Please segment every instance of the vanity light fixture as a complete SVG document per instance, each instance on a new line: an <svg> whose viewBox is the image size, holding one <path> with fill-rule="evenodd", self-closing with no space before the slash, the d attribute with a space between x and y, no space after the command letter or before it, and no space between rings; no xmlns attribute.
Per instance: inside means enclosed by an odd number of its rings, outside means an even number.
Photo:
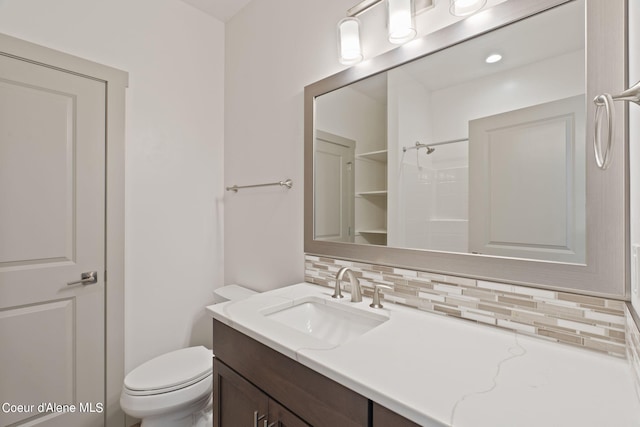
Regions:
<svg viewBox="0 0 640 427"><path fill-rule="evenodd" d="M348 17L341 20L338 25L338 42L340 55L339 59L340 63L347 65L352 65L362 61L363 55L360 40L360 29L359 20L354 17Z"/></svg>
<svg viewBox="0 0 640 427"><path fill-rule="evenodd" d="M501 59L502 61L502 55L495 53L487 56L485 60L486 63L491 64L499 62Z"/></svg>
<svg viewBox="0 0 640 427"><path fill-rule="evenodd" d="M387 17L388 41L394 44L403 44L415 38L417 32L415 27L413 9L413 0L387 0Z"/></svg>
<svg viewBox="0 0 640 427"><path fill-rule="evenodd" d="M384 1L387 5L387 26L389 42L396 44L402 44L414 38L417 33L414 22L414 1L416 1L416 7L421 11L432 8L435 0L364 0L347 11L347 17L338 22L338 44L340 55L339 59L342 64L349 65L355 64L363 59L362 49L360 39L360 22L356 17Z"/></svg>
<svg viewBox="0 0 640 427"><path fill-rule="evenodd" d="M486 3L486 0L450 0L450 13L455 16L467 16L472 14L478 11L484 7Z"/></svg>
<svg viewBox="0 0 640 427"><path fill-rule="evenodd" d="M339 62L346 65L352 65L358 63L364 58L360 36L360 22L356 17L384 1L387 5L387 21L388 41L394 44L403 44L415 38L417 34L414 16L417 14L434 7L436 0L363 0L347 11L347 17L338 22L338 36ZM450 13L456 16L465 16L470 15L483 8L487 0L450 0Z"/></svg>

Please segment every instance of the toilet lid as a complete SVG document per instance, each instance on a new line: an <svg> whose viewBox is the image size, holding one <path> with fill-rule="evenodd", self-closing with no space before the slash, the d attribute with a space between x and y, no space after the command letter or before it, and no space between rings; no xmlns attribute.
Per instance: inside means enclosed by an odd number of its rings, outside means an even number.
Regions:
<svg viewBox="0 0 640 427"><path fill-rule="evenodd" d="M124 382L125 387L136 394L141 392L148 393L173 390L193 384L212 374L212 351L202 346L177 350L154 358L136 368L127 375Z"/></svg>

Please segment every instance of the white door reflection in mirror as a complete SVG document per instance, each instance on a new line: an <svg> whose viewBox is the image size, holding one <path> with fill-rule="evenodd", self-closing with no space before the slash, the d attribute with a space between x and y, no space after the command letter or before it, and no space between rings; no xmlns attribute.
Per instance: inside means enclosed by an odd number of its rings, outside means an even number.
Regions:
<svg viewBox="0 0 640 427"><path fill-rule="evenodd" d="M469 158L469 212L469 248L471 252L510 257L549 260L574 263L585 263L585 120L585 97L581 95L569 98L470 121Z"/></svg>
<svg viewBox="0 0 640 427"><path fill-rule="evenodd" d="M315 214L315 235L317 240L348 242L354 242L354 177L355 141L322 131L317 131L315 142L315 167L316 175L315 202L318 207Z"/></svg>

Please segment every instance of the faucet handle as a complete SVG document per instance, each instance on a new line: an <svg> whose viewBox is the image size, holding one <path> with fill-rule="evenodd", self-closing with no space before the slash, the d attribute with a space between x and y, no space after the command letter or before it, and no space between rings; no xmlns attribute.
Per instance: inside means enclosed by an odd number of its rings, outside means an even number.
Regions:
<svg viewBox="0 0 640 427"><path fill-rule="evenodd" d="M374 291L373 295L372 302L369 307L376 308L383 308L383 306L380 301L380 291L379 293L380 288L388 289L389 290L393 290L393 287L387 285L377 284L378 285L374 285Z"/></svg>

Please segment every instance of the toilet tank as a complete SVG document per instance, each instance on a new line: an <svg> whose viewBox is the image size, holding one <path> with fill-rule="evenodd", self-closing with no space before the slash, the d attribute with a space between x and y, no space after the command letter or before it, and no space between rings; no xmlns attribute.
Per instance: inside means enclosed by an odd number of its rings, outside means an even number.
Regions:
<svg viewBox="0 0 640 427"><path fill-rule="evenodd" d="M219 303L232 300L239 300L247 298L252 295L257 293L257 292L247 288L238 285L232 284L233 285L228 285L218 288L213 291L214 297L214 303Z"/></svg>

